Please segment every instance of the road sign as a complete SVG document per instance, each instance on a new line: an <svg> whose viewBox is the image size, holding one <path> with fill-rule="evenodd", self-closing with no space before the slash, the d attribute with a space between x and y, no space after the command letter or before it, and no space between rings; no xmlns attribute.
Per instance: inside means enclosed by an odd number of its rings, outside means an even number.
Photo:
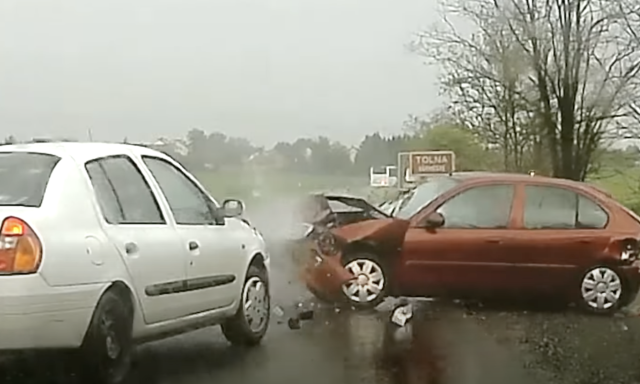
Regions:
<svg viewBox="0 0 640 384"><path fill-rule="evenodd" d="M398 188L406 188L420 182L430 175L455 172L455 154L450 151L418 151L414 152L399 152L397 158ZM426 172L423 173L412 174L412 165L414 162L420 164L414 168ZM445 159L434 155L443 156L449 160L445 164ZM421 158L416 158L421 155ZM444 171L442 170L444 165Z"/></svg>
<svg viewBox="0 0 640 384"><path fill-rule="evenodd" d="M409 168L409 152L398 152L397 167L397 172L398 180L397 184L400 189L405 188L409 182L406 178Z"/></svg>
<svg viewBox="0 0 640 384"><path fill-rule="evenodd" d="M421 176L433 174L451 173L455 171L455 154L451 151L418 151L409 153L409 167L411 175L416 176Z"/></svg>

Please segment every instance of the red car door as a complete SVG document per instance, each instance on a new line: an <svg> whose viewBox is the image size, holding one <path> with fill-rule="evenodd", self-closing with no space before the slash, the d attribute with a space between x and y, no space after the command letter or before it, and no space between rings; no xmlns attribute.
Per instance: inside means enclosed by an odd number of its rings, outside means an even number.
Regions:
<svg viewBox="0 0 640 384"><path fill-rule="evenodd" d="M516 193L516 184L496 182L472 185L461 189L443 202L437 202L425 209L412 220L412 226L407 232L397 278L406 294L419 295L475 295L508 289L513 283L506 272L509 267L509 260L515 244L511 241L510 230L514 218L513 211ZM423 219L434 212L440 213L444 218L444 224L438 228L425 228Z"/></svg>
<svg viewBox="0 0 640 384"><path fill-rule="evenodd" d="M609 218L607 212L589 197L569 189L551 185L525 185L524 189L522 218L516 222L512 240L517 250L514 257L512 273L516 276L523 289L533 293L537 292L547 294L566 292L568 288L575 287L587 267L594 265L609 244L610 236L605 229Z"/></svg>

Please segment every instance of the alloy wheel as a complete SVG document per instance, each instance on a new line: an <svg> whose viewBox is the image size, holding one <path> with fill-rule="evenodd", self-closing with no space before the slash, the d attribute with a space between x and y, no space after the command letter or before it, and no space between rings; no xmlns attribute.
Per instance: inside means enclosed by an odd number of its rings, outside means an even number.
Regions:
<svg viewBox="0 0 640 384"><path fill-rule="evenodd" d="M262 280L258 277L254 276L246 281L243 291L243 296L244 316L248 326L252 332L260 332L267 322L269 307L269 301L267 289Z"/></svg>
<svg viewBox="0 0 640 384"><path fill-rule="evenodd" d="M622 295L622 282L618 274L612 269L605 267L598 267L589 271L582 280L581 289L582 297L587 306L596 310L608 310L616 306Z"/></svg>
<svg viewBox="0 0 640 384"><path fill-rule="evenodd" d="M366 259L357 259L348 263L344 268L356 277L343 285L342 290L349 300L360 304L364 304L372 302L378 299L384 289L385 277L382 268L375 261Z"/></svg>

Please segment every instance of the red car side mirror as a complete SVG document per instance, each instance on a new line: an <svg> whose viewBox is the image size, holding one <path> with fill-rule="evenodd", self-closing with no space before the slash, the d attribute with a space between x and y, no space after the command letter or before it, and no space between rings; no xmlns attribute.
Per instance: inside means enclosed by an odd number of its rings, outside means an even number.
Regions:
<svg viewBox="0 0 640 384"><path fill-rule="evenodd" d="M433 212L427 216L424 222L424 227L428 229L433 229L438 228L443 226L445 222L445 218L444 217L441 213L437 212Z"/></svg>

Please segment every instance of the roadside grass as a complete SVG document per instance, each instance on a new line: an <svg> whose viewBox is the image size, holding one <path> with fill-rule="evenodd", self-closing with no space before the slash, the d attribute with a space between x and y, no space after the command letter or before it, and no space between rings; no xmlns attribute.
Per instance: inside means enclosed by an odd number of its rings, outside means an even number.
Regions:
<svg viewBox="0 0 640 384"><path fill-rule="evenodd" d="M640 208L640 168L629 168L625 169L602 169L596 174L590 176L587 181L596 185L608 192L617 200L631 209L637 212Z"/></svg>
<svg viewBox="0 0 640 384"><path fill-rule="evenodd" d="M337 190L358 193L368 186L368 181L366 177L335 175L321 175L268 171L260 172L249 170L233 170L229 170L194 172L194 174L216 199L221 201L227 198L236 198L246 201L252 201L275 197L293 197L316 191Z"/></svg>

